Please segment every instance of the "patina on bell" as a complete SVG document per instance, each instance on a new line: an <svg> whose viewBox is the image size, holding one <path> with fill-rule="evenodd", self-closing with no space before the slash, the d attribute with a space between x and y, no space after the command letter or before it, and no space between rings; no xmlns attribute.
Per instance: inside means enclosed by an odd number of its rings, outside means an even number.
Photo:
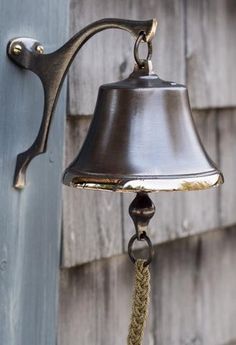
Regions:
<svg viewBox="0 0 236 345"><path fill-rule="evenodd" d="M100 86L97 102L93 119L85 141L82 148L77 157L65 171L63 182L68 185L80 188L100 189L105 190L134 192L175 191L200 190L219 185L223 180L223 176L207 154L202 145L193 122L187 90L185 86L161 80L157 75L153 73L148 62L143 69L136 67L133 73L126 80Z"/></svg>

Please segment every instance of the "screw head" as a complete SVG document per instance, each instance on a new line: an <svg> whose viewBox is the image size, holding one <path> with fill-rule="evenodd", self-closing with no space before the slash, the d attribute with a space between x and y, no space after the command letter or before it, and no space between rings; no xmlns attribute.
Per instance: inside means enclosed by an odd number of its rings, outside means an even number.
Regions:
<svg viewBox="0 0 236 345"><path fill-rule="evenodd" d="M14 55L20 55L22 53L23 47L19 44L15 44L13 47L12 51Z"/></svg>
<svg viewBox="0 0 236 345"><path fill-rule="evenodd" d="M41 45L37 45L35 49L37 53L42 54L44 53L44 47Z"/></svg>

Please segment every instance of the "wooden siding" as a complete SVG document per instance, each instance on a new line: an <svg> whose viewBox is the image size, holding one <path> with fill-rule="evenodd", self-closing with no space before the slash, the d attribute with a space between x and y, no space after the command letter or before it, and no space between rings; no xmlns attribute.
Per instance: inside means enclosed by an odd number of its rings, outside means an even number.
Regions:
<svg viewBox="0 0 236 345"><path fill-rule="evenodd" d="M113 0L71 0L70 31L74 33L89 22L106 16L145 19L156 16L160 22L154 43L154 66L160 77L188 84L197 129L210 156L220 165L225 177L225 184L220 188L207 191L182 193L163 193L152 195L157 207L157 213L151 223L150 234L155 244L156 255L152 266L152 298L150 314L144 345L236 345L235 319L236 315L236 301L235 296L236 282L234 273L236 261L235 249L236 233L235 222L236 189L234 185L234 173L236 169L236 103L234 62L236 57L234 38L236 34L235 2L231 0L180 0L176 1L162 0L133 1ZM62 266L60 285L60 303L58 345L93 344L101 345L112 344L117 345L126 343L126 339L130 313L133 267L125 253L129 236L135 231L128 213L128 206L133 196L104 192L80 191L64 187ZM133 39L125 33L114 31L102 33L93 39L83 48L72 67L69 83L68 114L66 133L66 165L74 158L86 135L97 96L97 89L100 84L124 78L131 72L133 63L132 52Z"/></svg>
<svg viewBox="0 0 236 345"><path fill-rule="evenodd" d="M19 70L6 56L6 44L10 38L21 35L38 38L44 44L46 52L54 50L65 41L67 34L67 0L42 0L39 6L35 1L19 0L1 2L0 21L0 102L1 106L0 127L0 177L1 181L0 234L0 345L26 345L125 344L129 322L133 267L125 253L128 239L135 230L128 215L128 206L133 196L115 193L79 191L64 187L63 219L62 268L59 282L62 152L65 108L65 92L60 99L50 134L47 154L37 157L31 164L27 173L27 188L17 192L12 186L16 155L27 148L33 142L41 121L43 100L43 90L38 79L28 71ZM159 27L154 43L153 63L160 77L188 84L197 127L207 151L223 170L226 180L223 187L203 192L179 193L162 193L152 196L158 208L156 216L151 223L150 234L155 245L156 255L152 264L152 302L144 345L236 345L236 279L234 274L236 262L236 214L235 210L236 192L234 177L236 166L236 80L235 63L236 3L231 0L145 0L70 0L70 34L74 33L90 22L105 17L118 17L138 19L158 17ZM126 33L112 31L102 33L93 39L83 48L72 67L69 80L67 129L66 138L66 163L73 159L87 132L96 99L98 85L102 83L124 78L133 70L132 46L135 40ZM60 310L57 309L59 283L60 287ZM58 340L56 339L57 315L59 319Z"/></svg>
<svg viewBox="0 0 236 345"><path fill-rule="evenodd" d="M82 190L75 189L65 186L64 189L63 224L63 232L62 265L67 267L97 259L122 253L122 212L121 197L119 193L112 193ZM66 163L67 165L76 154L87 132L89 122L87 118L81 118L78 125L77 118L67 120L66 143L65 149Z"/></svg>
<svg viewBox="0 0 236 345"><path fill-rule="evenodd" d="M203 108L236 107L236 101L235 90L236 88L236 71L235 67L236 53L235 47L236 27L236 2L231 0L209 0L205 1L199 0L186 1L186 53L187 81L190 91L190 95L191 103L194 108Z"/></svg>
<svg viewBox="0 0 236 345"><path fill-rule="evenodd" d="M224 231L220 230L203 235L176 241L157 247L154 261L152 265L152 294L151 305L144 345L158 344L163 345L236 345L236 337L235 321L236 315L236 299L235 295L236 283L234 272L236 263L236 228L231 228ZM130 315L132 282L133 278L133 266L129 261L126 255L85 265L77 268L63 270L61 276L59 338L59 345L95 344L100 345L122 345L126 343L127 333Z"/></svg>
<svg viewBox="0 0 236 345"><path fill-rule="evenodd" d="M224 172L225 178L224 188L219 190L220 196L220 200L219 209L220 215L221 225L223 225L227 222L232 224L236 222L235 218L236 202L236 188L235 184L236 158L236 109L229 109L224 111L224 112L218 123L218 155L220 160L220 164Z"/></svg>

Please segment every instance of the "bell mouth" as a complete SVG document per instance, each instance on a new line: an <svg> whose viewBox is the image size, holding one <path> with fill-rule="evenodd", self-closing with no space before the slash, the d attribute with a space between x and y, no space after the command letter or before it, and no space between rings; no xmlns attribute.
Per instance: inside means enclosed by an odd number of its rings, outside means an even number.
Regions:
<svg viewBox="0 0 236 345"><path fill-rule="evenodd" d="M81 189L102 190L120 192L147 192L174 191L191 191L202 190L218 186L224 182L223 174L219 171L216 170L198 174L186 175L159 176L157 177L142 177L138 176L118 178L119 177L109 177L105 175L95 176L94 177L90 175L89 177L76 175L66 170L63 179L63 184L73 187Z"/></svg>

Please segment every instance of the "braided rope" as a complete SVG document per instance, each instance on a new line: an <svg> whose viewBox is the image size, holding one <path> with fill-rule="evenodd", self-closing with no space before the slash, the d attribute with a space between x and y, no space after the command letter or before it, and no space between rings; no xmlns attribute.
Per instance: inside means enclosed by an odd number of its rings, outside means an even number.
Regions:
<svg viewBox="0 0 236 345"><path fill-rule="evenodd" d="M131 320L129 328L129 332L127 340L127 345L141 345L144 333L144 329L148 313L148 309L150 288L150 273L148 265L144 265L145 260L139 259L135 262L135 283L133 301Z"/></svg>

